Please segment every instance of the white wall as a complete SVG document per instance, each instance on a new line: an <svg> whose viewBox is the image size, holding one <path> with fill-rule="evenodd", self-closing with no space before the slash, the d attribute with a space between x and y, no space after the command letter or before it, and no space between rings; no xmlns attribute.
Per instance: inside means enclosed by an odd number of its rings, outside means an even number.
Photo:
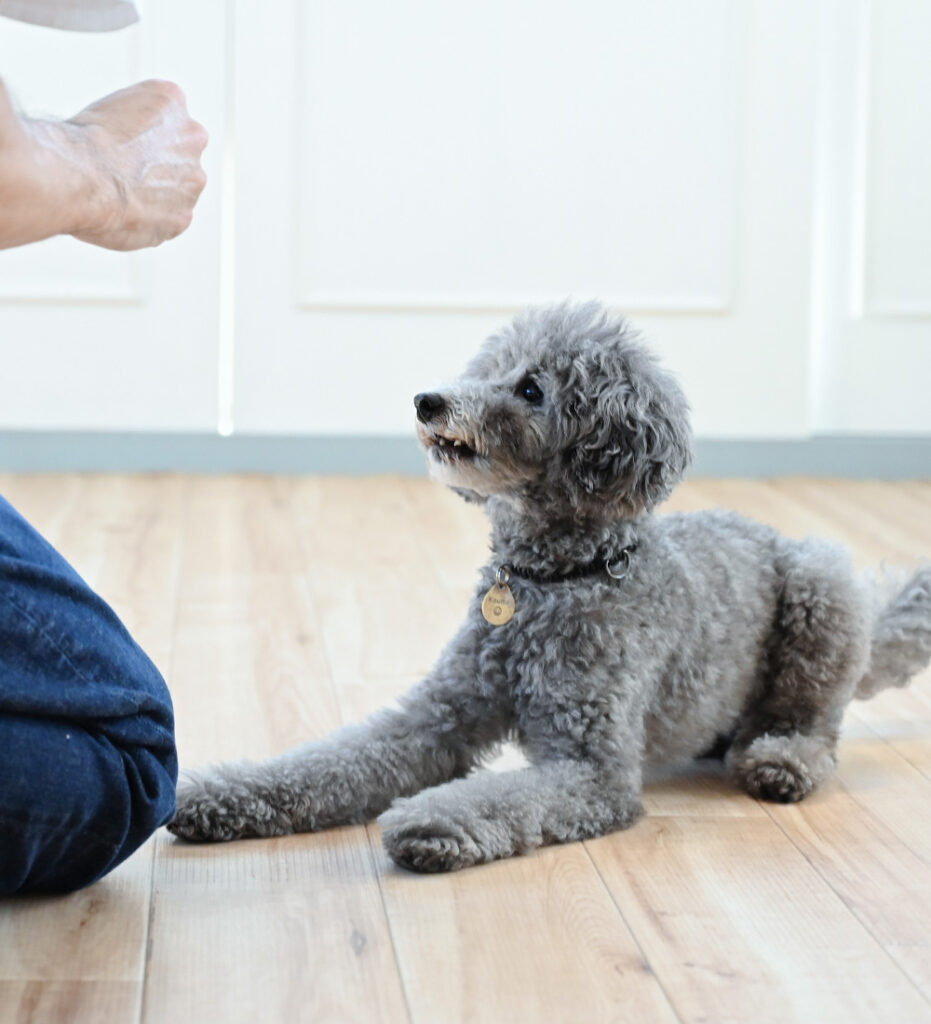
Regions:
<svg viewBox="0 0 931 1024"><path fill-rule="evenodd" d="M93 428L282 433L398 433L410 430L411 394L454 373L486 332L527 301L598 295L633 316L683 378L703 437L804 437L816 432L931 433L931 195L931 7L923 0L655 0L578 0L573 5L537 0L479 0L463 6L416 0L292 0L275 8L240 0L149 3L143 25L109 37L70 36L0 21L0 69L28 110L66 112L127 81L154 74L179 80L212 136L207 165L212 180L189 234L157 251L125 257L58 240L0 256L0 428Z"/></svg>
<svg viewBox="0 0 931 1024"><path fill-rule="evenodd" d="M210 430L216 427L219 215L222 190L214 188L202 198L196 229L169 246L139 254L118 254L63 238L0 253L0 428L65 428ZM99 36L67 33L24 25L0 18L0 72L26 111L68 115L98 97L138 79L158 75L182 81L199 116L211 126L213 141L207 162L215 183L225 135L223 95L225 75L224 4L185 4L175 1L149 5L145 26Z"/></svg>

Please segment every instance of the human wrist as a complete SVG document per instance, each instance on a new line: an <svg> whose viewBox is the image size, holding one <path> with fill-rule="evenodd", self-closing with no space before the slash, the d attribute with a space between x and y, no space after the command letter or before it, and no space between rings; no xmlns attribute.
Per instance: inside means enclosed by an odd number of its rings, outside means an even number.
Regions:
<svg viewBox="0 0 931 1024"><path fill-rule="evenodd" d="M119 201L119 189L98 155L98 147L93 137L94 128L65 121L52 121L28 118L17 113L9 102L0 103L0 201L4 209L0 224L0 248L36 241L53 236L102 229L115 216ZM4 93L0 100L9 99Z"/></svg>
<svg viewBox="0 0 931 1024"><path fill-rule="evenodd" d="M42 191L49 209L54 211L54 234L72 234L102 229L114 216L120 199L116 183L101 159L93 128L66 121L29 121L27 127L32 140L35 181Z"/></svg>

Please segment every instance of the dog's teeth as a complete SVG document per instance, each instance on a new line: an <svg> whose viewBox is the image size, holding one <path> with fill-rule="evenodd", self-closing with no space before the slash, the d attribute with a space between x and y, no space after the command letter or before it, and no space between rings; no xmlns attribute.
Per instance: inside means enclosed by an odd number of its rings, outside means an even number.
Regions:
<svg viewBox="0 0 931 1024"><path fill-rule="evenodd" d="M453 442L454 447L459 447L462 445L462 441L458 439Z"/></svg>
<svg viewBox="0 0 931 1024"><path fill-rule="evenodd" d="M447 442L446 443L446 439L442 437L438 439L438 444L441 446L445 446Z"/></svg>

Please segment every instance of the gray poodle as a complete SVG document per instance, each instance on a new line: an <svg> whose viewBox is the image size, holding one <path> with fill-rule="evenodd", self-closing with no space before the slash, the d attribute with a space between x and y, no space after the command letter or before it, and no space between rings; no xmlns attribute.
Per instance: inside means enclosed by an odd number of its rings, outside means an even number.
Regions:
<svg viewBox="0 0 931 1024"><path fill-rule="evenodd" d="M755 798L799 801L827 778L835 767L839 727L848 702L906 682L931 660L931 567L892 587L856 576L847 553L835 544L813 539L797 541L726 511L652 515L690 463L688 406L676 381L656 363L629 326L592 304L529 311L488 340L455 386L415 397L418 433L433 475L470 500L483 502L492 524L491 552L466 619L431 673L392 709L265 762L229 764L185 778L170 831L190 841L272 836L379 818L388 854L400 865L422 871L452 870L630 826L640 814L643 768L723 750L733 779ZM507 737L521 744L530 766L503 773L472 771Z"/></svg>

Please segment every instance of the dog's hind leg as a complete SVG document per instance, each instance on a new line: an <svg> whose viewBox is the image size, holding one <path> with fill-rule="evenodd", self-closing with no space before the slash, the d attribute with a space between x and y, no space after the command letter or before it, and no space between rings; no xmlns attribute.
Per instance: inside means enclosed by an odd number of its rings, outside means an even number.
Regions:
<svg viewBox="0 0 931 1024"><path fill-rule="evenodd" d="M781 802L800 801L830 776L836 765L836 748L843 712L865 670L868 657L869 620L865 598L845 552L833 544L811 541L789 542L778 564L784 582L769 652L769 671L760 695L747 710L725 762L738 782L754 797Z"/></svg>
<svg viewBox="0 0 931 1024"><path fill-rule="evenodd" d="M643 813L638 789L627 780L589 762L565 759L537 764L524 769L499 773L485 772L426 790L411 798L398 801L379 818L385 848L395 862L410 869L427 872L449 871L526 852L543 845L595 837L630 826Z"/></svg>

